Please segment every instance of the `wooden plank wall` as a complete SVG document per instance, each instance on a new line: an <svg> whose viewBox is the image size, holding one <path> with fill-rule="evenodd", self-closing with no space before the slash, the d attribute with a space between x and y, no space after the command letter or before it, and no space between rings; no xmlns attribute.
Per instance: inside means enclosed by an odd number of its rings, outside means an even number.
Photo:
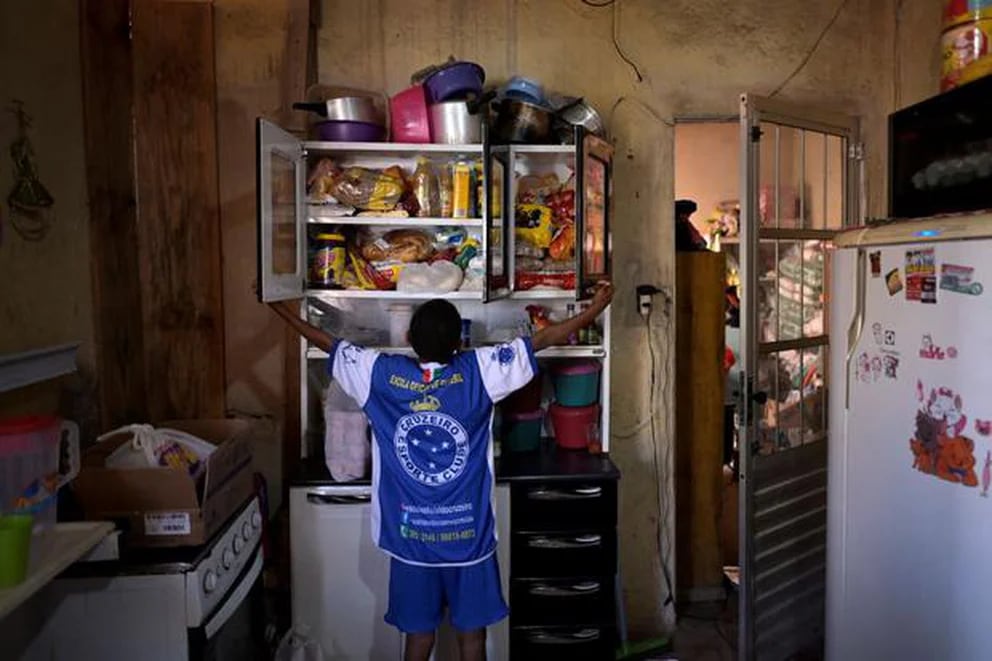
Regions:
<svg viewBox="0 0 992 661"><path fill-rule="evenodd" d="M156 0L83 0L82 50L88 175L92 210L91 230L101 408L104 427L127 422L224 415L223 310L217 176L213 12L211 2Z"/></svg>
<svg viewBox="0 0 992 661"><path fill-rule="evenodd" d="M723 580L719 530L722 479L724 378L722 369L725 305L724 300L725 254L710 252L677 254L676 399L676 582L680 599L689 601L719 598Z"/></svg>

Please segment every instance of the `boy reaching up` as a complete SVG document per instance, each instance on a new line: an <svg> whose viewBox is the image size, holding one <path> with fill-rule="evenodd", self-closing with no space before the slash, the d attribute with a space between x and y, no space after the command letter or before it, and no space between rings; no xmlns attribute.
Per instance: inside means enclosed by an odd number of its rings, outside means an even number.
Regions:
<svg viewBox="0 0 992 661"><path fill-rule="evenodd" d="M388 611L385 620L406 634L405 661L427 661L434 644L434 636L446 606L457 634L461 661L484 660L486 628L509 614L500 586L493 507L494 471L491 433L494 405L533 379L537 372L536 351L566 342L570 335L593 323L612 300L613 288L608 284L599 286L589 307L577 316L508 343L461 352L461 317L450 302L436 298L421 305L411 319L408 338L417 358L379 353L335 338L303 321L289 303L271 304L274 311L313 344L328 352L328 373L363 408L373 430L371 528L375 544L391 557Z"/></svg>

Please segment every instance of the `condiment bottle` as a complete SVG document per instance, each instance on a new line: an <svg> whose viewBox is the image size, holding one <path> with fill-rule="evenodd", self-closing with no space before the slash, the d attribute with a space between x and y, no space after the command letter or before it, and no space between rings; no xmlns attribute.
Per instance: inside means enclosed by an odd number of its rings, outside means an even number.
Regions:
<svg viewBox="0 0 992 661"><path fill-rule="evenodd" d="M419 205L418 217L438 217L440 213L438 178L430 162L425 157L418 157L417 164L412 180L413 191Z"/></svg>

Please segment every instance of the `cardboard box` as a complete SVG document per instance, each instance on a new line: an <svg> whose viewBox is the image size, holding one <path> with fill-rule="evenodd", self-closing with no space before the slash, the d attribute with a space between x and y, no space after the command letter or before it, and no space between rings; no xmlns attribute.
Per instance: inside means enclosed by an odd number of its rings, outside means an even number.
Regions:
<svg viewBox="0 0 992 661"><path fill-rule="evenodd" d="M84 453L80 472L73 482L73 488L88 520L112 520L124 530L125 543L132 546L155 547L191 546L205 543L253 493L252 456L247 436L250 425L244 420L220 420L196 420L163 422L156 426L183 431L216 445L201 476L195 480L185 470L166 468L107 468L105 459L121 445L131 440L131 434L124 433L97 444Z"/></svg>

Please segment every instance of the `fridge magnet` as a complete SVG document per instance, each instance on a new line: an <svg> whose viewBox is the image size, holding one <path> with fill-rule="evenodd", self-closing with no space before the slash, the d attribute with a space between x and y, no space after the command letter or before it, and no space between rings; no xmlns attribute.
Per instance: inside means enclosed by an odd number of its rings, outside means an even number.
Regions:
<svg viewBox="0 0 992 661"><path fill-rule="evenodd" d="M875 343L878 345L882 345L884 340L884 336L882 324L878 322L872 324L872 329Z"/></svg>
<svg viewBox="0 0 992 661"><path fill-rule="evenodd" d="M886 282L886 286L891 297L897 294L903 289L903 285L900 274L899 269L897 268L888 272L885 277Z"/></svg>
<svg viewBox="0 0 992 661"><path fill-rule="evenodd" d="M942 264L939 285L941 289L958 293L973 295L980 295L983 291L983 287L981 283L973 281L974 268L972 267L950 264Z"/></svg>
<svg viewBox="0 0 992 661"><path fill-rule="evenodd" d="M882 358L876 355L871 358L871 365L872 381L878 381L882 374Z"/></svg>
<svg viewBox="0 0 992 661"><path fill-rule="evenodd" d="M982 473L982 491L980 495L983 497L987 497L990 484L992 481L992 451L987 451L986 457Z"/></svg>
<svg viewBox="0 0 992 661"><path fill-rule="evenodd" d="M884 345L890 347L895 346L896 335L894 330L884 330Z"/></svg>
<svg viewBox="0 0 992 661"><path fill-rule="evenodd" d="M871 276L878 279L881 275L881 251L873 251L869 256L871 272Z"/></svg>
<svg viewBox="0 0 992 661"><path fill-rule="evenodd" d="M933 248L906 251L905 275L906 279L906 299L931 304L936 303L936 291L937 287L936 274L935 252Z"/></svg>
<svg viewBox="0 0 992 661"><path fill-rule="evenodd" d="M899 358L894 355L885 355L883 358L883 366L885 379L886 378L894 380L898 378L898 374Z"/></svg>
<svg viewBox="0 0 992 661"><path fill-rule="evenodd" d="M975 419L975 431L980 435L986 437L992 435L992 421L987 420Z"/></svg>
<svg viewBox="0 0 992 661"><path fill-rule="evenodd" d="M871 381L871 362L867 353L862 352L858 358L857 376L859 380L866 383Z"/></svg>
<svg viewBox="0 0 992 661"><path fill-rule="evenodd" d="M931 334L924 334L922 338L921 345L919 352L919 357L923 359L932 360L936 360L953 359L957 357L957 349L954 347L949 347L945 350L934 343L933 339Z"/></svg>
<svg viewBox="0 0 992 661"><path fill-rule="evenodd" d="M946 386L931 389L926 400L920 402L916 415L914 435L909 441L913 459L913 467L921 472L933 475L940 479L970 487L978 486L978 478L975 471L974 440L961 434L966 427L967 417L963 411L962 397ZM921 400L922 383L918 381L917 394Z"/></svg>

